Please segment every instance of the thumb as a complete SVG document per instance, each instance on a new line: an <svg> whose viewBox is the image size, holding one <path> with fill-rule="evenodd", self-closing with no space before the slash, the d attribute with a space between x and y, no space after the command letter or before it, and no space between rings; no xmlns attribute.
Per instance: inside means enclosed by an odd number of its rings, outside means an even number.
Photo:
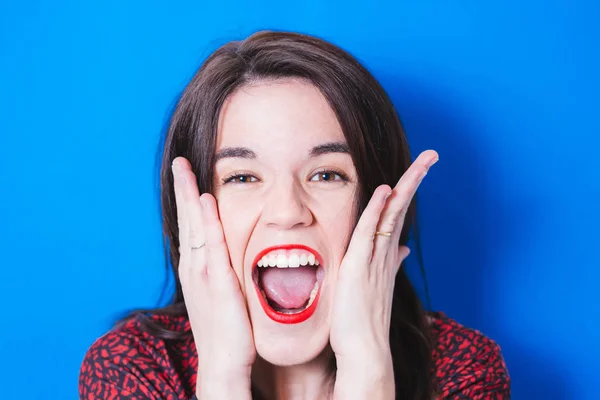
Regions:
<svg viewBox="0 0 600 400"><path fill-rule="evenodd" d="M398 254L397 256L397 260L395 264L396 268L396 273L397 273L401 266L402 262L408 257L411 252L410 248L408 246L402 245L399 248Z"/></svg>

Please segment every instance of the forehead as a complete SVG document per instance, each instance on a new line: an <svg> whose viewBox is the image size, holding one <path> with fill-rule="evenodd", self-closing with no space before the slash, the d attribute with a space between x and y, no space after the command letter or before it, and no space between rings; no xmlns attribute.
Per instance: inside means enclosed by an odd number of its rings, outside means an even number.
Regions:
<svg viewBox="0 0 600 400"><path fill-rule="evenodd" d="M300 80L281 80L255 84L239 89L227 99L221 111L217 143L217 150L226 147L242 146L251 148L259 154L274 151L285 153L296 152L309 149L324 142L346 142L335 114L322 94L314 85Z"/></svg>

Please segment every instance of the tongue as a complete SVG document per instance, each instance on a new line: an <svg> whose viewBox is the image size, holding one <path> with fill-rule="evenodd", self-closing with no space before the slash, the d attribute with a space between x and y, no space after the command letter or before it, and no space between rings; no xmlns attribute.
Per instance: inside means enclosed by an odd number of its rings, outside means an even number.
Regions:
<svg viewBox="0 0 600 400"><path fill-rule="evenodd" d="M299 308L304 306L308 300L316 282L316 268L307 266L302 266L295 268L281 268L271 267L262 269L261 278L261 284L267 298L276 303L282 308L291 309Z"/></svg>

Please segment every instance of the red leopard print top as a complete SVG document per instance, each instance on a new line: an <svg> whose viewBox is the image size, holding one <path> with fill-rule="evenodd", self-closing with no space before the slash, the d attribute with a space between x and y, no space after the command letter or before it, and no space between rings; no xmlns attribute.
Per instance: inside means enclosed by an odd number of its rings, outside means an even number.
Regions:
<svg viewBox="0 0 600 400"><path fill-rule="evenodd" d="M197 363L197 354L192 338L180 341L166 341L155 338L142 330L139 320L133 319L122 326L108 333L96 341L87 352L81 368L79 383L80 398L88 400L97 399L110 400L135 399L174 400L193 398L195 387ZM441 392L440 399L510 399L510 379L498 345L477 331L464 327L441 313L431 313L433 333L437 343L433 352L436 382ZM182 317L153 316L154 320L174 331L189 331L189 322Z"/></svg>

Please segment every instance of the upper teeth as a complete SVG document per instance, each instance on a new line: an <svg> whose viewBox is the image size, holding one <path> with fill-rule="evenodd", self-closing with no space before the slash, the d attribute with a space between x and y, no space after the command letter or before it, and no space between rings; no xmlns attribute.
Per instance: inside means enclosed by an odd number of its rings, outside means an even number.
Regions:
<svg viewBox="0 0 600 400"><path fill-rule="evenodd" d="M284 268L291 267L291 268L308 265L314 265L318 266L319 264L318 260L316 260L315 255L309 252L302 250L293 250L289 252L281 251L275 251L263 256L257 263L258 267L273 267Z"/></svg>

